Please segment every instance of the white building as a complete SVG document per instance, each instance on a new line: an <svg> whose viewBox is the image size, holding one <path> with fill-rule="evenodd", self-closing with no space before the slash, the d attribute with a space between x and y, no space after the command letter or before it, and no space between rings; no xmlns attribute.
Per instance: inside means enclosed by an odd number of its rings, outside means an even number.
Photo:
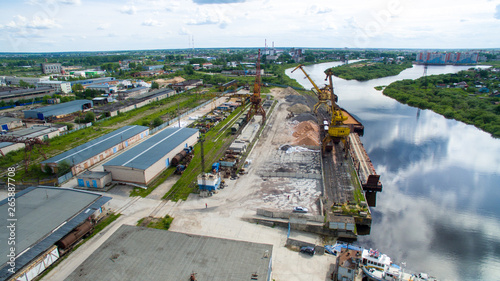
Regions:
<svg viewBox="0 0 500 281"><path fill-rule="evenodd" d="M56 92L67 94L72 92L71 84L72 83L63 81L59 81L43 80L45 81L41 81L36 84L38 86L50 86L56 89Z"/></svg>

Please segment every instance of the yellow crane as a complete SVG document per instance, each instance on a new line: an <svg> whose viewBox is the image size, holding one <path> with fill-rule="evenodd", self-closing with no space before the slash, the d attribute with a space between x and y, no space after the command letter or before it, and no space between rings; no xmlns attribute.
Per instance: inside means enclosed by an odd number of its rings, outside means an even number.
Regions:
<svg viewBox="0 0 500 281"><path fill-rule="evenodd" d="M323 104L326 106L329 114L331 109L328 103L331 99L337 101L337 96L335 95L333 93L333 88L329 85L324 85L326 86L320 89L310 77L303 68L303 64L299 64L293 71L292 69L292 74L296 69L301 69L304 74L305 74L306 78L310 81L314 88L313 89L318 98L318 102L314 105L313 109L315 113L317 113L317 109ZM334 98L334 99L331 98L332 94L333 94Z"/></svg>
<svg viewBox="0 0 500 281"><path fill-rule="evenodd" d="M350 128L342 122L348 119L348 116L344 116L340 107L335 103L334 95L332 90L331 101L331 119L328 130L328 133L325 137L322 142L322 148L324 152L327 146L330 142L337 143L341 141L344 145L345 154L347 157L349 146L348 138L350 133ZM333 90L332 73L329 68L326 72L327 77L329 80L329 88Z"/></svg>

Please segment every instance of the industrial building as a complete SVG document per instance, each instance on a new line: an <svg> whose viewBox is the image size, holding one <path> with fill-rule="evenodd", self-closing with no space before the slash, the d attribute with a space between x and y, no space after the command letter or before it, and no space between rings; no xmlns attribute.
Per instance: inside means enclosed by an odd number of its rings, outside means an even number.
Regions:
<svg viewBox="0 0 500 281"><path fill-rule="evenodd" d="M161 89L139 95L132 99L129 99L116 103L105 105L93 111L96 113L102 114L103 113L109 116L115 116L119 113L124 113L144 106L149 104L169 97L177 94L174 90L168 89Z"/></svg>
<svg viewBox="0 0 500 281"><path fill-rule="evenodd" d="M68 280L78 281L89 280L169 280L176 281L180 280L229 281L254 280L271 281L273 245L187 234L150 228L123 225L108 238L102 245L68 276ZM192 274L195 279L190 279Z"/></svg>
<svg viewBox="0 0 500 281"><path fill-rule="evenodd" d="M38 83L42 81L49 81L49 78L47 77L41 77L43 78L37 77L24 77L10 76L6 76L5 79L5 84L8 85L19 85L21 81L25 82L32 85L36 85Z"/></svg>
<svg viewBox="0 0 500 281"><path fill-rule="evenodd" d="M199 130L190 128L166 128L134 147L104 164L103 165L104 170L111 172L113 180L147 185L164 170L170 166L170 162L172 158L186 147L193 146L197 143L199 135Z"/></svg>
<svg viewBox="0 0 500 281"><path fill-rule="evenodd" d="M49 86L55 88L56 92L61 93L67 94L72 92L71 84L70 82L62 81L53 81L49 80L47 81L41 81L36 84L36 86L40 86L44 87L45 86Z"/></svg>
<svg viewBox="0 0 500 281"><path fill-rule="evenodd" d="M92 108L92 101L88 100L76 100L68 102L49 106L47 106L30 110L23 111L24 115L24 118L30 118L44 120L52 120L64 117L68 115L72 114L76 112L85 111Z"/></svg>
<svg viewBox="0 0 500 281"><path fill-rule="evenodd" d="M20 88L4 87L0 88L0 101L5 101L5 102L21 100L22 99L27 99L31 100L38 97L43 97L47 95L52 96L55 92L55 88L49 86L45 87L39 87L35 89L31 88L26 89L24 88Z"/></svg>
<svg viewBox="0 0 500 281"><path fill-rule="evenodd" d="M26 128L9 132L4 135L7 136L11 136L21 138L38 138L41 140L46 140L60 135L60 133L67 130L67 126L54 124L50 126L40 125L33 126L29 128ZM0 142L0 155L4 155L8 153L25 147L25 143Z"/></svg>
<svg viewBox="0 0 500 281"><path fill-rule="evenodd" d="M62 67L60 63L42 63L41 65L41 69L44 74L59 73L57 74L62 73Z"/></svg>
<svg viewBox="0 0 500 281"><path fill-rule="evenodd" d="M111 83L115 81L118 82L115 77L106 77L102 78L98 78L82 80L71 81L71 86L78 84L80 84L84 86L92 84L107 83Z"/></svg>
<svg viewBox="0 0 500 281"><path fill-rule="evenodd" d="M3 219L0 224L5 240L0 245L0 266L0 280L23 280L28 281L32 280L60 257L63 250L56 245L76 228L85 223L92 224L102 216L107 202L112 199L95 193L70 189L38 186L40 187L30 187L15 194L15 220ZM0 213L7 214L12 211L8 203L12 201L7 198L0 202ZM7 244L7 237L14 237L16 244ZM15 263L9 263L14 259Z"/></svg>
<svg viewBox="0 0 500 281"><path fill-rule="evenodd" d="M89 171L85 171L77 176L78 186L80 188L84 187L88 188L103 189L107 184L111 183L112 180L110 172L101 172Z"/></svg>
<svg viewBox="0 0 500 281"><path fill-rule="evenodd" d="M41 162L42 171L47 166L51 167L54 172L57 172L59 165L64 162L72 166L71 170L73 175L77 175L91 166L103 160L143 138L149 135L149 128L147 127L134 125L132 126L126 126L72 149L47 160Z"/></svg>
<svg viewBox="0 0 500 281"><path fill-rule="evenodd" d="M22 120L15 118L0 116L0 125L2 132L4 131L8 131L23 126Z"/></svg>
<svg viewBox="0 0 500 281"><path fill-rule="evenodd" d="M104 84L93 84L86 86L85 85L85 89L101 91L105 92L106 94L113 93L117 92L118 87L115 85L110 84L106 83L102 83Z"/></svg>

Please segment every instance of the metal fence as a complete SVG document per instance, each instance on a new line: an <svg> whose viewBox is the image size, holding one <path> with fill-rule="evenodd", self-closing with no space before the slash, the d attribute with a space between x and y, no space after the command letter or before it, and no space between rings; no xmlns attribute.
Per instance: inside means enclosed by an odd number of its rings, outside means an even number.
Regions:
<svg viewBox="0 0 500 281"><path fill-rule="evenodd" d="M73 176L72 172L70 170L70 172L60 177L58 177L57 182L58 180L58 184L62 184L64 182L72 178Z"/></svg>
<svg viewBox="0 0 500 281"><path fill-rule="evenodd" d="M75 126L75 128L69 131L64 131L59 134L61 135L65 135L71 133L72 133L81 129L82 129L92 126L92 122L88 122L90 123L82 124Z"/></svg>

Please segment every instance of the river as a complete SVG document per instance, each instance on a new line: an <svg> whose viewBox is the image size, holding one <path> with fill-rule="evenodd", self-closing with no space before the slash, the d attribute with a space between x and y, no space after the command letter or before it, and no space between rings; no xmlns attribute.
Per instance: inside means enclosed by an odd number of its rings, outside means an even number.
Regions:
<svg viewBox="0 0 500 281"><path fill-rule="evenodd" d="M357 117L365 127L365 133L361 139L383 183L383 191L377 195L377 205L372 209L373 221L370 235L359 237L360 246L374 248L388 255L398 264L405 262L408 270L415 272L426 272L442 280L500 280L500 141L473 126L445 118L429 110L420 110L400 103L375 90L374 86L387 85L397 80L415 79L424 75L423 65L415 65L395 76L360 82L353 80L349 81L334 77L334 89L339 98L339 105ZM320 88L326 83L324 70L341 62L332 62L303 67ZM428 66L427 74L456 73L470 66ZM307 89L313 87L300 70L293 72L289 68L285 74L295 79Z"/></svg>

